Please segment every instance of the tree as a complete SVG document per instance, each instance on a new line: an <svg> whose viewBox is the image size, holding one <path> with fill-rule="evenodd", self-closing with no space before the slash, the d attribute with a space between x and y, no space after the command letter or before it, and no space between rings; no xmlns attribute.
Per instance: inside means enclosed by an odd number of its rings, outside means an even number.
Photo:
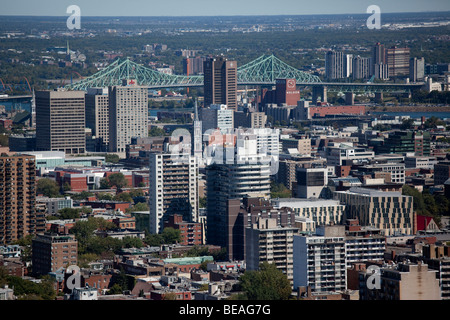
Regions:
<svg viewBox="0 0 450 320"><path fill-rule="evenodd" d="M288 300L292 291L290 283L285 274L274 265L267 262L262 262L259 267L259 270L247 270L240 278L240 285L242 290L245 294L246 298L250 300Z"/></svg>
<svg viewBox="0 0 450 320"><path fill-rule="evenodd" d="M405 130L413 128L414 123L414 119L410 118L406 119L403 119L402 123L400 127L403 130Z"/></svg>
<svg viewBox="0 0 450 320"><path fill-rule="evenodd" d="M124 175L120 172L116 173L114 173L110 175L107 179L110 187L115 187L118 189L116 190L121 190L123 188L128 185L128 183Z"/></svg>
<svg viewBox="0 0 450 320"><path fill-rule="evenodd" d="M278 183L272 182L271 185L271 198L287 198L291 197L292 192L282 183Z"/></svg>
<svg viewBox="0 0 450 320"><path fill-rule="evenodd" d="M118 155L116 154L106 154L105 157L105 161L107 162L114 163L118 163L120 159Z"/></svg>
<svg viewBox="0 0 450 320"><path fill-rule="evenodd" d="M181 232L180 230L169 227L165 227L167 228L164 228L161 234L162 237L165 244L174 244L180 241L181 239Z"/></svg>
<svg viewBox="0 0 450 320"><path fill-rule="evenodd" d="M166 131L165 133L164 129L154 126L149 130L149 136L164 136L166 135Z"/></svg>
<svg viewBox="0 0 450 320"><path fill-rule="evenodd" d="M42 178L37 181L37 193L39 194L43 194L44 196L52 198L53 197L58 197L60 196L58 184L53 180L49 178Z"/></svg>

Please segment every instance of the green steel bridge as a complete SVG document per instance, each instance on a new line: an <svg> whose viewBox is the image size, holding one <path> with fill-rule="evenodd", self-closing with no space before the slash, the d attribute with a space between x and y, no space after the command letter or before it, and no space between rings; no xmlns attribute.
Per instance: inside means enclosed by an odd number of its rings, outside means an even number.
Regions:
<svg viewBox="0 0 450 320"><path fill-rule="evenodd" d="M282 79L295 78L298 86L308 86L319 91L318 95L323 95L323 89L327 92L376 93L411 93L411 90L417 89L421 87L423 83L406 84L378 83L333 83L322 82L319 77L299 70L285 63L273 55L263 55L258 58L237 68L238 85L259 86L267 86L274 85L277 79ZM119 58L107 67L92 75L75 82L66 85L65 88L71 90L86 90L90 88L109 87L107 86L121 85L122 79L135 79L138 84L153 89L169 88L196 87L203 86L203 75L197 75L190 76L180 75L171 75L159 72L132 61L128 58L124 59Z"/></svg>

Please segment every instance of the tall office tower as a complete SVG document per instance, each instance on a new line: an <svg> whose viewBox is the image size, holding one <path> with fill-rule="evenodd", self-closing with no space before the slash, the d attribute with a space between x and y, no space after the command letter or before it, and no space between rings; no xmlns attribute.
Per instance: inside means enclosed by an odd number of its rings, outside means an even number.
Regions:
<svg viewBox="0 0 450 320"><path fill-rule="evenodd" d="M108 88L89 88L85 97L86 109L85 108L86 118L86 127L91 128L92 130L92 135L101 140L101 144L107 147L109 142L109 105Z"/></svg>
<svg viewBox="0 0 450 320"><path fill-rule="evenodd" d="M36 212L36 181L35 183L36 172L35 157L27 155L16 155L8 156L2 155L0 158L0 244L9 244L30 234L34 234L45 231L45 216Z"/></svg>
<svg viewBox="0 0 450 320"><path fill-rule="evenodd" d="M50 272L54 272L61 268L67 268L68 266L77 264L78 250L78 243L74 235L62 235L47 233L38 234L32 242L32 266L33 274L40 275L45 275Z"/></svg>
<svg viewBox="0 0 450 320"><path fill-rule="evenodd" d="M344 78L345 71L344 60L344 56L343 52L331 50L326 53L325 58L325 75L328 80L333 80L340 79Z"/></svg>
<svg viewBox="0 0 450 320"><path fill-rule="evenodd" d="M267 154L257 152L257 143L256 139L244 139L236 141L236 145L225 149L230 149L231 153L224 149L222 155L228 155L232 154L235 158L227 163L225 158L221 163L218 159L206 167L206 185L207 207L207 227L206 234L208 243L226 247L228 242L227 235L222 231L226 229L228 224L227 217L227 200L232 199L241 199L245 197L258 197L268 199L270 196L270 186L271 164L267 160Z"/></svg>
<svg viewBox="0 0 450 320"><path fill-rule="evenodd" d="M380 43L376 43L373 48L373 54L372 56L374 65L375 64L386 64L386 51L384 45Z"/></svg>
<svg viewBox="0 0 450 320"><path fill-rule="evenodd" d="M230 129L234 129L234 111L226 105L221 104L212 104L208 106L210 107L201 108L199 113L200 119L202 123L202 133L205 133L206 131L211 129L214 130L218 129L223 133Z"/></svg>
<svg viewBox="0 0 450 320"><path fill-rule="evenodd" d="M109 87L109 105L110 109L109 116L109 152L126 152L126 145L130 143L132 137L148 137L148 88L144 86L139 86L134 79L123 80L122 86L117 86Z"/></svg>
<svg viewBox="0 0 450 320"><path fill-rule="evenodd" d="M300 287L309 287L312 293L341 292L347 289L347 279L346 270L347 266L345 241L343 236L306 236L294 235L294 242L293 283L294 291Z"/></svg>
<svg viewBox="0 0 450 320"><path fill-rule="evenodd" d="M417 58L415 57L410 59L409 68L409 75L410 81L415 82L424 80L425 74L425 61L423 57L421 58Z"/></svg>
<svg viewBox="0 0 450 320"><path fill-rule="evenodd" d="M36 149L42 151L63 151L67 154L80 154L85 153L86 140L85 133L85 95L84 91L72 91L57 90L53 91L36 91Z"/></svg>
<svg viewBox="0 0 450 320"><path fill-rule="evenodd" d="M413 202L412 197L402 195L401 192L395 192L381 191L363 188L353 187L345 191L334 191L333 196L347 207L347 219L359 219L361 226L370 226L380 229L387 236L391 236L395 234L413 234L414 221Z"/></svg>
<svg viewBox="0 0 450 320"><path fill-rule="evenodd" d="M204 90L205 108L212 104L222 104L227 105L230 110L237 110L237 62L227 60L224 56L214 58L210 58L204 62Z"/></svg>
<svg viewBox="0 0 450 320"><path fill-rule="evenodd" d="M352 74L353 79L366 79L370 78L372 74L371 69L371 58L366 58L358 56L357 56L352 59L352 70L353 70Z"/></svg>
<svg viewBox="0 0 450 320"><path fill-rule="evenodd" d="M202 122L199 118L199 114L197 100L195 102L194 110L195 116L193 124L193 154L196 158L198 164L202 163L202 156L203 152L202 141Z"/></svg>
<svg viewBox="0 0 450 320"><path fill-rule="evenodd" d="M409 71L410 49L406 47L404 48L399 48L395 46L386 50L386 63L388 64L389 72L389 77L394 77L404 75L409 75Z"/></svg>
<svg viewBox="0 0 450 320"><path fill-rule="evenodd" d="M251 226L246 228L245 232L246 270L258 270L261 263L266 262L273 264L286 275L287 278L292 284L294 279L294 272L293 268L294 260L293 252L294 242L294 236L299 234L299 229L292 227L282 227L278 225L276 218L259 218L256 223L251 224Z"/></svg>
<svg viewBox="0 0 450 320"><path fill-rule="evenodd" d="M150 152L149 175L149 205L150 211L149 232L153 234L159 233L163 229L164 221L168 220L171 215L175 214L182 215L184 221L191 222L198 222L198 165L195 157L188 153L172 154L172 152Z"/></svg>

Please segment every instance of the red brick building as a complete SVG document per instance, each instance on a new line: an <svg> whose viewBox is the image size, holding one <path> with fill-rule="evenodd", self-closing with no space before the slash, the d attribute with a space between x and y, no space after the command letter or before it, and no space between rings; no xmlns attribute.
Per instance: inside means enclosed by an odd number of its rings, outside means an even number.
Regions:
<svg viewBox="0 0 450 320"><path fill-rule="evenodd" d="M180 245L199 245L203 244L203 239L202 224L200 223L188 222L184 222L181 215L176 214L169 217L169 220L165 222L164 227L170 227L181 231L181 238Z"/></svg>
<svg viewBox="0 0 450 320"><path fill-rule="evenodd" d="M345 114L352 115L360 115L365 114L366 110L364 105L351 105L349 106L313 106L309 107L309 117L325 117L329 115L341 115Z"/></svg>

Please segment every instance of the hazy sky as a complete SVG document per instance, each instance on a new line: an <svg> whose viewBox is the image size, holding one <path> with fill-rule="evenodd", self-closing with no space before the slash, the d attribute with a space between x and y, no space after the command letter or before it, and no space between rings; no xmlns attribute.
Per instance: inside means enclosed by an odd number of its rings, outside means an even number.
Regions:
<svg viewBox="0 0 450 320"><path fill-rule="evenodd" d="M410 12L433 11L450 11L450 0L219 0L82 0L1 0L0 15L11 15L68 16L66 12L68 5L79 5L82 16L198 16L241 15L278 15L359 13L366 14L367 7L371 5L378 5L382 12Z"/></svg>

